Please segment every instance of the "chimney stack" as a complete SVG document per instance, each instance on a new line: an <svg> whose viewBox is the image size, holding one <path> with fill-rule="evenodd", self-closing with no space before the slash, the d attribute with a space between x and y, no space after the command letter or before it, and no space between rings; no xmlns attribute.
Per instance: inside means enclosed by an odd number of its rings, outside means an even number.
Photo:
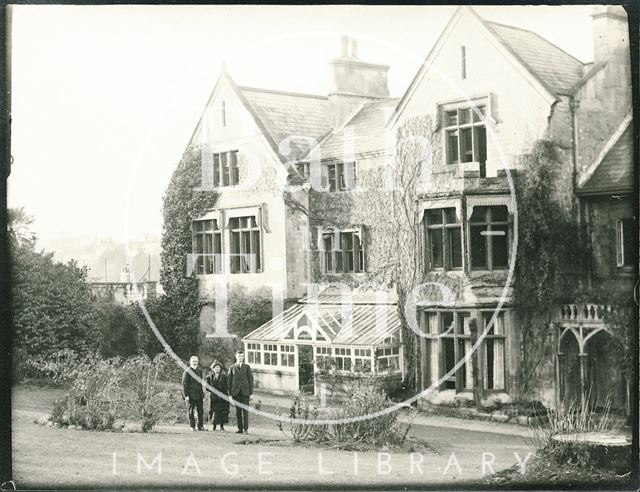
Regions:
<svg viewBox="0 0 640 492"><path fill-rule="evenodd" d="M631 82L629 37L627 15L623 7L618 5L598 5L592 7L594 56L594 63L607 63L604 69L605 75L604 88L606 92L606 96L612 105L625 108L631 105Z"/></svg>
<svg viewBox="0 0 640 492"><path fill-rule="evenodd" d="M352 113L364 102L389 97L389 93L387 81L387 73L390 66L363 62L358 59L358 44L356 39L351 39L347 36L342 36L342 44L341 57L330 61L332 72L329 100L331 107L332 123L333 129L341 126ZM351 53L349 57L349 43L351 47Z"/></svg>

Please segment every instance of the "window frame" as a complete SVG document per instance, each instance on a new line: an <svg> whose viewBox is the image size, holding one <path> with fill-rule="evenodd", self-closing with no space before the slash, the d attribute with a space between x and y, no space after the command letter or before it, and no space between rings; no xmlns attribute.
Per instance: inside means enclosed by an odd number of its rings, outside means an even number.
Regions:
<svg viewBox="0 0 640 492"><path fill-rule="evenodd" d="M333 193L338 192L352 191L357 189L357 161L337 161L333 162L325 163L326 175L328 191Z"/></svg>
<svg viewBox="0 0 640 492"><path fill-rule="evenodd" d="M467 236L469 267L470 271L501 271L508 270L510 261L511 250L512 218L508 204L486 205L475 204L471 207L471 213L468 213L466 232ZM481 266L474 266L473 255L474 239L473 241L472 227L477 227L480 226L486 226L485 231L493 231L493 227L498 226L506 226L506 262L505 266L494 267L493 248L494 248L493 239L494 235L490 234L479 234L484 237L485 243L485 265ZM493 221L491 208L506 207L507 217L505 221ZM482 222L472 222L472 217L476 207L482 207L488 210Z"/></svg>
<svg viewBox="0 0 640 492"><path fill-rule="evenodd" d="M263 261L262 254L263 244L262 229L258 222L258 217L254 215L229 218L228 228L229 248L229 256L230 274L236 274L263 273ZM251 262L247 261L246 256L254 254L256 262L255 269L251 268ZM247 234L249 238L249 251L246 250L245 238ZM232 221L238 221L238 227L234 227ZM256 240L257 236L257 251L253 251ZM248 226L243 226L243 220L247 221ZM237 252L235 246L237 240ZM237 234L237 239L234 235Z"/></svg>
<svg viewBox="0 0 640 492"><path fill-rule="evenodd" d="M228 150L228 151L213 152L213 184L214 188L229 187L235 186L239 184L240 180L239 163L238 165L239 150Z"/></svg>
<svg viewBox="0 0 640 492"><path fill-rule="evenodd" d="M224 273L224 268L223 253L224 249L223 232L218 226L218 220L214 218L212 219L201 219L192 221L192 251L195 256L194 261L194 268L196 275L207 275ZM197 246L200 238L201 247Z"/></svg>
<svg viewBox="0 0 640 492"><path fill-rule="evenodd" d="M479 164L480 178L486 178L486 162L488 157L487 146L487 127L489 106L488 101L483 100L470 105L468 103L442 106L442 124L446 162L447 165L457 165L471 163ZM471 139L471 160L465 161L462 160L462 132L470 129ZM481 159L482 155L480 144L476 145L476 139L479 139L476 128L484 128L484 160ZM456 160L452 159L452 153L450 142L450 134L456 138ZM461 124L461 114L468 114L469 120ZM450 115L455 112L455 124L449 122ZM476 111L482 113L480 117Z"/></svg>
<svg viewBox="0 0 640 492"><path fill-rule="evenodd" d="M458 216L454 207L425 208L422 223L424 230L424 249L423 253L425 257L428 270L447 271L463 271L465 264L463 226L462 222ZM433 252L431 234L433 231L437 235L437 231L441 231L442 257L442 266L434 266ZM460 266L453 266L453 259L452 255L453 249L451 245L452 241L452 231L458 230L460 237ZM429 214L435 211L440 211L441 223L428 224ZM457 222L447 222L447 210L452 210L455 218Z"/></svg>
<svg viewBox="0 0 640 492"><path fill-rule="evenodd" d="M360 230L348 229L331 229L329 230L321 230L321 240L319 241L322 272L325 274L336 274L340 275L366 273L366 258L364 242L362 238L363 235ZM351 236L351 249L342 249L346 244L342 239ZM350 271L347 267L350 262L353 268ZM329 243L330 249L326 249Z"/></svg>
<svg viewBox="0 0 640 492"><path fill-rule="evenodd" d="M506 318L506 312L501 310L497 313L496 320L491 331L485 336L482 342L481 359L479 362L481 366L482 382L484 391L491 392L506 392L507 384L506 360L507 338L505 318ZM494 358L495 356L495 341L502 342L502 353L501 357L502 361L502 388L495 388L495 380L493 382L493 387L489 389L489 377L487 341L491 341L494 345ZM480 311L481 325L479 328L478 338L484 331L489 321L493 315L495 311ZM501 333L496 332L497 327L501 327ZM493 374L495 378L495 369L492 369Z"/></svg>
<svg viewBox="0 0 640 492"><path fill-rule="evenodd" d="M623 217L616 220L616 265L618 269L625 270L631 270L634 266L634 251L632 247L629 255L630 263L625 263L625 223L629 225L627 231L633 239L634 219L630 217Z"/></svg>

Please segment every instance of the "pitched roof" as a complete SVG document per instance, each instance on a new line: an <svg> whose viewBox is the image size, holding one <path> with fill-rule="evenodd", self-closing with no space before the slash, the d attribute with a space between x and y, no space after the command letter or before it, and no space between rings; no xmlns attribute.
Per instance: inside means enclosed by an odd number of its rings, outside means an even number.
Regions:
<svg viewBox="0 0 640 492"><path fill-rule="evenodd" d="M243 95L255 117L267 133L277 154L285 161L300 159L307 153L313 144L308 139L318 142L325 136L330 129L329 104L327 97L314 95L246 87L238 87L239 92ZM288 137L289 153L281 152L280 145Z"/></svg>
<svg viewBox="0 0 640 492"><path fill-rule="evenodd" d="M593 195L613 193L629 193L634 191L633 148L633 135L630 115L628 116L606 145L587 178L577 191L578 195Z"/></svg>
<svg viewBox="0 0 640 492"><path fill-rule="evenodd" d="M384 150L385 142L384 134L386 121L400 99L384 99L365 103L346 125L329 134L324 141L320 143L321 158L341 160L345 158L361 157ZM348 146L344 147L346 138ZM352 150L348 147L353 143Z"/></svg>
<svg viewBox="0 0 640 492"><path fill-rule="evenodd" d="M309 324L309 320L321 330L328 337L325 341L340 345L349 345L370 346L380 344L386 339L400 334L401 323L395 304L343 304L339 303L331 304L304 304L300 303L293 306L244 337L244 341L272 341L291 342L295 340L290 332L295 331L296 327Z"/></svg>
<svg viewBox="0 0 640 492"><path fill-rule="evenodd" d="M585 65L575 58L534 32L511 26L483 20L484 23L525 67L554 94L569 94L571 90L582 78Z"/></svg>

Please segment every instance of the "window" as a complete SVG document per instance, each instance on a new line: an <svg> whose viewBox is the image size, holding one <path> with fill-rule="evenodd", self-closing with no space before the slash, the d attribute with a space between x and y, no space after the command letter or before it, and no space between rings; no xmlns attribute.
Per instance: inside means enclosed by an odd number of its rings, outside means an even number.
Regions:
<svg viewBox="0 0 640 492"><path fill-rule="evenodd" d="M470 251L472 268L488 270L501 269L507 269L509 254L508 238L509 234L509 218L506 204L505 206L474 206L470 221Z"/></svg>
<svg viewBox="0 0 640 492"><path fill-rule="evenodd" d="M331 368L331 347L327 347L317 346L315 350L316 350L316 364L319 370L327 370Z"/></svg>
<svg viewBox="0 0 640 492"><path fill-rule="evenodd" d="M334 192L338 191L351 190L356 188L356 162L340 162L338 163L327 164L327 174L329 185L329 191Z"/></svg>
<svg viewBox="0 0 640 492"><path fill-rule="evenodd" d="M296 171L300 178L307 180L309 180L310 176L310 163L308 162L299 162L301 163L296 163L295 167Z"/></svg>
<svg viewBox="0 0 640 492"><path fill-rule="evenodd" d="M504 355L505 341L504 318L504 313L501 312L496 316L495 321L488 332L483 341L484 349L483 365L482 369L485 389L492 390L505 390L504 373ZM492 312L487 312L482 314L483 323L482 330L486 329L494 313Z"/></svg>
<svg viewBox="0 0 640 492"><path fill-rule="evenodd" d="M445 389L454 389L459 391L473 387L473 384L470 361L463 363L455 373L451 373L458 362L466 357L466 354L471 351L471 341L469 327L469 313L458 313L448 311L440 313L440 377L448 376L443 380L442 387Z"/></svg>
<svg viewBox="0 0 640 492"><path fill-rule="evenodd" d="M263 364L266 365L278 365L278 349L277 345L273 344L263 344L263 355L264 359Z"/></svg>
<svg viewBox="0 0 640 492"><path fill-rule="evenodd" d="M350 371L352 366L351 365L352 361L351 360L351 349L345 348L334 348L334 357L337 369L339 370Z"/></svg>
<svg viewBox="0 0 640 492"><path fill-rule="evenodd" d="M261 344L257 343L247 343L247 363L252 364L261 364Z"/></svg>
<svg viewBox="0 0 640 492"><path fill-rule="evenodd" d="M629 218L626 218L617 220L616 229L617 259L617 267L631 267L637 259L636 248L634 247L637 241L637 238L633 231L634 223L633 219Z"/></svg>
<svg viewBox="0 0 640 492"><path fill-rule="evenodd" d="M456 215L455 208L445 208L441 209L426 210L424 219L425 221L427 256L431 269L443 269L447 270L455 268L462 268L462 245L461 226Z"/></svg>
<svg viewBox="0 0 640 492"><path fill-rule="evenodd" d="M295 350L294 346L290 345L280 345L280 358L281 356L280 364L281 366L290 367L295 367L295 361L294 354Z"/></svg>
<svg viewBox="0 0 640 492"><path fill-rule="evenodd" d="M480 166L480 177L486 177L486 135L485 106L481 105L471 108L459 108L445 112L444 118L446 140L447 164L453 164L472 162L478 162Z"/></svg>
<svg viewBox="0 0 640 492"><path fill-rule="evenodd" d="M466 79L467 74L466 59L466 48L465 46L461 46L461 77L462 79Z"/></svg>
<svg viewBox="0 0 640 492"><path fill-rule="evenodd" d="M325 273L357 273L365 271L364 264L364 251L358 232L336 232L324 233L322 242L324 255L324 260L323 265Z"/></svg>
<svg viewBox="0 0 640 492"><path fill-rule="evenodd" d="M360 349L356 348L354 351L354 372L371 372L371 349Z"/></svg>
<svg viewBox="0 0 640 492"><path fill-rule="evenodd" d="M235 185L239 184L238 151L229 151L231 152L213 153L214 179L214 186L217 187Z"/></svg>
<svg viewBox="0 0 640 492"><path fill-rule="evenodd" d="M222 272L222 237L221 232L218 227L217 220L210 220L194 221L192 225L193 233L193 252L196 256L195 265L196 274L209 274Z"/></svg>
<svg viewBox="0 0 640 492"><path fill-rule="evenodd" d="M392 372L399 371L400 365L399 359L400 347L385 347L376 349L376 372Z"/></svg>
<svg viewBox="0 0 640 492"><path fill-rule="evenodd" d="M253 215L248 217L239 217L229 219L230 236L230 251L231 273L255 273L261 271L261 243L260 230Z"/></svg>

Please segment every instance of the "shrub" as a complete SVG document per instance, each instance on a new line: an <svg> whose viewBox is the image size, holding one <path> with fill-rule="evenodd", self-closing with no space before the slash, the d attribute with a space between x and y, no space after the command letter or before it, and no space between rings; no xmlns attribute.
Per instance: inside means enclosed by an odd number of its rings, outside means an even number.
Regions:
<svg viewBox="0 0 640 492"><path fill-rule="evenodd" d="M121 397L120 387L121 377L119 370L120 359L103 359L94 353L83 357L69 355L69 360L74 360L75 364L67 364L68 360L50 368L60 380L72 381L71 386L64 399L56 401L52 414L52 421L61 425L75 425L88 429L106 430L112 428L115 420Z"/></svg>
<svg viewBox="0 0 640 492"><path fill-rule="evenodd" d="M158 354L154 359L150 359L146 355L138 356L125 360L120 370L121 374L122 404L136 420L140 420L143 433L151 430L160 418L167 406L168 393L160 388L160 376L170 361L167 354Z"/></svg>
<svg viewBox="0 0 640 492"><path fill-rule="evenodd" d="M320 409L311 406L302 394L297 394L292 403L290 416L304 421L290 424L289 433L293 441L322 443L334 447L349 448L363 446L402 445L411 427L411 423L404 425L399 422L399 413L395 411L364 419L358 419L384 410L393 404L382 391L373 389L368 383L356 379L345 391L345 396L334 409ZM343 420L339 423L312 423L313 420ZM279 428L286 434L281 423Z"/></svg>

